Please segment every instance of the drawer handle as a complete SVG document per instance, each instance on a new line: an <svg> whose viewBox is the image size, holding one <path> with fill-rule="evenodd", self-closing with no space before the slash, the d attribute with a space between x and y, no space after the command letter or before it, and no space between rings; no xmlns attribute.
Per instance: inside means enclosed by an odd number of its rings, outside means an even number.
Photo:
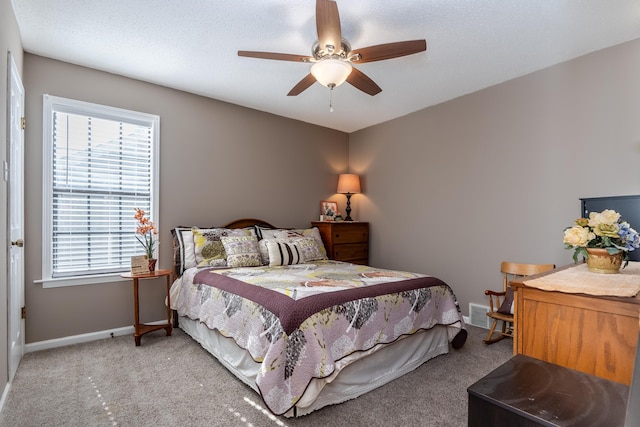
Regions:
<svg viewBox="0 0 640 427"><path fill-rule="evenodd" d="M339 238L340 236L337 232L335 235L336 238Z"/></svg>

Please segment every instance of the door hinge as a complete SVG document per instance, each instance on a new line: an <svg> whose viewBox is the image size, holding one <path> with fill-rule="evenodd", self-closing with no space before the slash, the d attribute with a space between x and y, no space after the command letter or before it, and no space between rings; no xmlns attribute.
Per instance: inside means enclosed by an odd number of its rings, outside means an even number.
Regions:
<svg viewBox="0 0 640 427"><path fill-rule="evenodd" d="M26 129L26 119L27 118L23 117L21 119L21 129L24 130Z"/></svg>
<svg viewBox="0 0 640 427"><path fill-rule="evenodd" d="M26 319L26 308L24 305L21 309L21 319Z"/></svg>

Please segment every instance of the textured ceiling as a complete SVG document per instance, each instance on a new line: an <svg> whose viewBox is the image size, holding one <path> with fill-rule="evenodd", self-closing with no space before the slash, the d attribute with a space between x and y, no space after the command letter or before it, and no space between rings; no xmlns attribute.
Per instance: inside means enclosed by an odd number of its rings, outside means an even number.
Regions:
<svg viewBox="0 0 640 427"><path fill-rule="evenodd" d="M373 98L345 83L333 92L334 112L329 112L329 90L317 83L296 97L286 97L289 90L309 72L310 64L237 57L237 50L255 50L308 55L316 38L315 0L163 0L12 0L25 51L71 63L98 69L347 132L353 132L609 46L640 38L640 0L338 0L343 35L355 49L390 42L425 38L428 51L400 58L357 65L358 69L373 79L384 90Z"/></svg>

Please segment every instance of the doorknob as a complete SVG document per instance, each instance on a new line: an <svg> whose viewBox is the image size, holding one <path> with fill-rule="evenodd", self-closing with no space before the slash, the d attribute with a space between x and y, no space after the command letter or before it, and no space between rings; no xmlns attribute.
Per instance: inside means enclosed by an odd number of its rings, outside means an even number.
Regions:
<svg viewBox="0 0 640 427"><path fill-rule="evenodd" d="M15 241L13 241L12 240L11 245L19 247L23 247L24 246L24 242L23 239L19 239Z"/></svg>

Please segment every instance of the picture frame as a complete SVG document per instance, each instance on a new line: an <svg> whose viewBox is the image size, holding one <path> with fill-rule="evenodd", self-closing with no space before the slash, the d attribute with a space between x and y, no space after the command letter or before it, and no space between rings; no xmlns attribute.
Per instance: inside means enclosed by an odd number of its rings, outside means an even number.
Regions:
<svg viewBox="0 0 640 427"><path fill-rule="evenodd" d="M150 273L148 259L146 255L141 255L137 256L131 256L131 275L137 275L146 274Z"/></svg>
<svg viewBox="0 0 640 427"><path fill-rule="evenodd" d="M324 221L334 221L335 216L339 214L338 209L337 202L333 201L325 200L321 200L321 216Z"/></svg>

